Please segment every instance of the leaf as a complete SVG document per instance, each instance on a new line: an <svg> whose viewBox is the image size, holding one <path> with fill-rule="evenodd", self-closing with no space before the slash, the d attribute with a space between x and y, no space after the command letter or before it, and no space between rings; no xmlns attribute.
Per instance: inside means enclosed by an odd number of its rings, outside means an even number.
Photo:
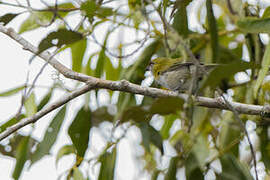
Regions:
<svg viewBox="0 0 270 180"><path fill-rule="evenodd" d="M196 137L196 141L194 145L192 146L192 150L193 154L196 159L197 164L201 170L203 169L206 163L206 161L210 154L210 148L208 142L208 137L201 134L200 135Z"/></svg>
<svg viewBox="0 0 270 180"><path fill-rule="evenodd" d="M174 6L178 6L177 9L178 9L174 16L173 25L172 25L174 29L178 32L179 35L181 35L186 38L187 37L189 32L188 25L187 11L186 9L187 5L192 1L190 0L183 0L185 1L174 2L177 4Z"/></svg>
<svg viewBox="0 0 270 180"><path fill-rule="evenodd" d="M268 127L264 126L262 126L262 130L259 135L260 137L260 151L262 155L260 156L262 156L261 160L262 160L267 170L268 169L270 168L270 143L268 135Z"/></svg>
<svg viewBox="0 0 270 180"><path fill-rule="evenodd" d="M92 113L92 118L91 120L92 126L97 126L101 123L105 121L113 122L114 118L114 116L112 116L112 115L108 113L107 107L101 107L99 108L93 112Z"/></svg>
<svg viewBox="0 0 270 180"><path fill-rule="evenodd" d="M107 152L106 152L101 156L99 160L101 163L100 171L99 173L98 180L103 180L114 179L114 175L116 159L116 148L114 147L111 153Z"/></svg>
<svg viewBox="0 0 270 180"><path fill-rule="evenodd" d="M114 68L110 59L107 56L105 66L106 75L106 79L108 80L112 80L115 81L119 79L120 69L121 71L121 66L117 66L120 68Z"/></svg>
<svg viewBox="0 0 270 180"><path fill-rule="evenodd" d="M177 118L177 116L173 114L170 114L164 117L164 123L160 131L160 133L163 139L168 139L170 134L169 135L170 131L170 130L174 122Z"/></svg>
<svg viewBox="0 0 270 180"><path fill-rule="evenodd" d="M75 149L73 145L65 145L61 147L58 151L56 157L56 164L57 166L58 162L63 156L68 155L73 153L74 155L75 153Z"/></svg>
<svg viewBox="0 0 270 180"><path fill-rule="evenodd" d="M23 114L21 114L18 118L14 117L5 122L6 123L1 124L0 129L0 133L1 133L7 129L9 127L15 124L21 120L21 119L25 118L25 115Z"/></svg>
<svg viewBox="0 0 270 180"><path fill-rule="evenodd" d="M96 12L97 17L101 18L105 18L114 14L114 13L112 8L104 7L99 7L97 10L97 14Z"/></svg>
<svg viewBox="0 0 270 180"><path fill-rule="evenodd" d="M82 3L80 8L82 8L80 9L86 13L86 16L91 23L93 20L93 18L97 9L98 9L98 7L95 1L93 0L89 0L85 1L84 3Z"/></svg>
<svg viewBox="0 0 270 180"><path fill-rule="evenodd" d="M196 156L195 157L194 153L190 153L188 156L188 157L185 161L185 167L186 175L186 179L191 180L204 180L204 176L203 173L199 167L199 166Z"/></svg>
<svg viewBox="0 0 270 180"><path fill-rule="evenodd" d="M21 86L20 86L7 90L3 92L0 92L0 97L7 97L15 94L19 92L25 88L25 86L23 85Z"/></svg>
<svg viewBox="0 0 270 180"><path fill-rule="evenodd" d="M28 17L21 25L19 29L19 34L21 34L21 33L36 29L42 26L40 25L42 24L46 25L50 23L50 22L53 18L53 13L51 12L31 12L31 13Z"/></svg>
<svg viewBox="0 0 270 180"><path fill-rule="evenodd" d="M58 136L59 131L62 125L63 121L65 117L66 111L66 106L65 106L60 110L58 112L50 123L41 142L38 144L36 149L32 156L32 160L31 158L32 164L33 164L44 156L48 154L49 154L51 148L55 142Z"/></svg>
<svg viewBox="0 0 270 180"><path fill-rule="evenodd" d="M37 107L37 111L39 111L48 103L51 98L52 94L52 88L43 98L40 102L38 106Z"/></svg>
<svg viewBox="0 0 270 180"><path fill-rule="evenodd" d="M270 18L259 18L251 17L248 17L238 20L236 24L240 30L241 29L243 32L248 33L270 33Z"/></svg>
<svg viewBox="0 0 270 180"><path fill-rule="evenodd" d="M146 150L150 152L150 143L154 144L161 152L163 155L164 151L163 146L163 141L161 136L158 131L147 123L145 122L141 122L139 125L139 127L141 131L143 139L143 146L144 146Z"/></svg>
<svg viewBox="0 0 270 180"><path fill-rule="evenodd" d="M74 167L73 168L73 176L74 180L82 180L86 179L84 178L82 172L78 169L80 168Z"/></svg>
<svg viewBox="0 0 270 180"><path fill-rule="evenodd" d="M261 68L259 71L258 77L255 84L253 91L254 97L257 97L258 91L263 82L264 79L268 72L270 64L270 43L268 43L268 46L267 44L266 49L264 53L262 61Z"/></svg>
<svg viewBox="0 0 270 180"><path fill-rule="evenodd" d="M122 113L121 122L126 122L130 120L132 120L136 122L140 122L149 121L151 117L152 116L146 116L149 114L140 107L138 106L133 106L128 108Z"/></svg>
<svg viewBox="0 0 270 180"><path fill-rule="evenodd" d="M1 22L5 23L2 25L6 25L11 21L18 15L20 14L18 13L8 13L0 17L0 22Z"/></svg>
<svg viewBox="0 0 270 180"><path fill-rule="evenodd" d="M268 6L264 11L263 16L262 14L262 18L269 18L270 16L270 6Z"/></svg>
<svg viewBox="0 0 270 180"><path fill-rule="evenodd" d="M89 138L89 132L91 128L91 113L89 109L87 109L85 110L83 106L76 115L75 118L70 126L69 125L68 133L77 151L79 157L84 157L85 151L87 150Z"/></svg>
<svg viewBox="0 0 270 180"><path fill-rule="evenodd" d="M164 180L178 180L176 179L177 167L177 161L179 161L179 158L177 157L172 157L170 161L170 165L169 166L168 171L165 176Z"/></svg>
<svg viewBox="0 0 270 180"><path fill-rule="evenodd" d="M37 111L37 107L35 101L35 94L33 93L31 93L29 97L25 100L24 105L26 112L26 117L30 117L34 115Z"/></svg>
<svg viewBox="0 0 270 180"><path fill-rule="evenodd" d="M218 62L219 56L219 49L218 36L218 32L216 20L215 18L213 9L212 4L212 0L206 0L207 15L208 25L208 29L210 33L211 42L212 54L212 60L213 58L214 62Z"/></svg>
<svg viewBox="0 0 270 180"><path fill-rule="evenodd" d="M151 105L150 111L152 114L156 114L165 115L175 113L183 108L184 100L180 98L174 97L168 97L164 98L159 98L153 102L152 107Z"/></svg>
<svg viewBox="0 0 270 180"><path fill-rule="evenodd" d="M30 136L26 136L28 137L24 137L21 141L17 148L16 155L16 163L15 168L13 172L12 176L15 180L19 179L19 178L24 167L24 165L26 161L28 158L28 147Z"/></svg>
<svg viewBox="0 0 270 180"><path fill-rule="evenodd" d="M228 180L253 180L247 165L245 165L239 162L240 161L233 156L234 155L224 154L220 159L222 167L222 171L221 174L216 174L217 178L217 179Z"/></svg>
<svg viewBox="0 0 270 180"><path fill-rule="evenodd" d="M83 59L87 45L87 40L85 39L78 41L70 45L71 49L72 59L72 70L76 71L77 72L81 72L82 68L82 65Z"/></svg>
<svg viewBox="0 0 270 180"><path fill-rule="evenodd" d="M59 30L49 33L39 44L38 49L39 47L39 53L43 52L45 50L55 46L59 48L63 45L68 45L76 42L83 39L83 35L81 33L69 30L63 29L59 29Z"/></svg>
<svg viewBox="0 0 270 180"><path fill-rule="evenodd" d="M229 64L220 65L210 72L206 79L203 83L202 85L202 89L206 87L206 86L215 87L223 80L228 78L238 72L242 71L256 67L253 62L236 61Z"/></svg>

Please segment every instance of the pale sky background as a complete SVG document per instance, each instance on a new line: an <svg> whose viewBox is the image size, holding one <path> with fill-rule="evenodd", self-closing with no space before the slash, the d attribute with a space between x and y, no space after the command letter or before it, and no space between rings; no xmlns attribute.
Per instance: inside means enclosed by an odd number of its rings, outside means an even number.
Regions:
<svg viewBox="0 0 270 180"><path fill-rule="evenodd" d="M37 57L29 67L28 61L32 54L26 51L16 42L4 34L0 33L0 47L1 51L0 72L0 92L17 86L25 83L27 71L30 70L30 83L45 62ZM83 104L82 98L78 98L70 103L63 126L59 135L56 143L51 150L52 156L46 156L29 168L27 163L21 175L21 180L30 180L38 179L42 180L55 179L62 173L70 168L74 164L75 156L71 155L63 157L59 162L57 168L55 165L55 156L57 152L62 146L71 142L67 134L67 129L73 117L77 111L73 111ZM142 151L139 146L141 139L138 128L133 128L124 139L119 143L117 162L117 179L132 179L134 178L147 179L151 178L146 174L140 174L140 166L138 168L136 156L140 155ZM0 124L7 120L15 114L20 104L21 93L5 98L0 98ZM104 134L101 134L98 128L93 128L91 134L91 139L90 143L92 148L86 152L86 158L91 158L104 147ZM12 173L16 162L13 159L0 155L0 180L11 180ZM54 111L41 119L35 124L36 129L33 134L36 139L41 140L50 121L57 111ZM22 34L22 36L35 45L42 39L49 30L39 29ZM52 78L56 70L48 66L39 78L37 85L49 86L53 82ZM55 57L69 68L71 64L69 50ZM26 18L28 14L18 16L15 20L8 24L8 27L12 27L17 31L22 20ZM7 6L0 5L0 17L8 12L16 12L17 8L11 8ZM37 98L37 102L45 95L48 89L44 88L36 88L35 93ZM55 101L65 93L59 90L54 93L54 97L50 102ZM89 169L89 173L93 179L98 172L98 165L94 169ZM101 28L96 33L96 37L103 37L106 28ZM105 130L113 128L109 123L104 123L99 129ZM18 132L26 135L32 127L28 126ZM202 28L194 21L189 25L196 30ZM68 86L72 87L73 81L63 78L63 82ZM124 40L133 40L126 31L124 35ZM99 47L93 45L88 49L89 54ZM39 1L33 1L34 7L40 7ZM106 98L100 103L107 104ZM82 164L83 169L86 170L86 164ZM165 158L163 163L166 164L168 159ZM171 150L165 149L169 155ZM184 168L178 172L183 173ZM7 143L3 140L2 144ZM194 17L188 17L194 20ZM253 131L254 127L249 130ZM211 174L208 178L211 179Z"/></svg>

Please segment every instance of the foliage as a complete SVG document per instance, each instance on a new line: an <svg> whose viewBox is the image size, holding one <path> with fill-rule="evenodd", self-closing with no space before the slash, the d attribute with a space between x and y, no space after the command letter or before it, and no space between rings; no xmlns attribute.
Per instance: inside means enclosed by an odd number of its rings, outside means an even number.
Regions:
<svg viewBox="0 0 270 180"><path fill-rule="evenodd" d="M222 65L212 71L201 83L200 95L213 97L215 88L219 86L230 99L243 103L263 105L269 103L270 87L267 81L270 59L270 42L267 46L261 33L269 33L270 19L270 3L267 8L259 3L254 5L238 0L206 0L196 4L196 0L184 0L180 1L168 0L125 0L118 4L108 0L86 0L81 4L69 2L49 5L45 8L38 9L21 6L15 7L22 10L21 13L10 12L1 16L0 21L7 25L22 14L28 12L28 17L20 24L19 33L28 33L39 28L45 29L49 26L57 27L52 31L41 35L38 53L57 48L59 53L63 53L66 49L70 49L71 55L71 70L104 79L117 81L123 79L140 85L145 83L145 69L153 57L167 57L189 59L188 49L203 63L217 63ZM145 150L139 155L140 160L135 162L143 166L143 170L150 174L153 180L164 176L166 180L178 179L177 172L184 167L186 179L204 179L209 171L218 179L252 179L251 170L254 166L253 161L240 160L243 150L239 146L246 136L233 113L215 109L210 109L194 106L177 98L164 98L156 99L148 97L140 97L122 92L114 92L107 90L93 90L83 96L84 105L74 109L66 105L58 111L48 126L41 141L34 140L31 133L25 137L17 133L9 138L8 145L12 148L9 152L5 150L4 144L0 145L1 154L17 159L13 172L14 179L18 179L25 170L26 161L31 161L30 165L37 162L50 152L58 137L67 111L74 111L75 115L72 120L65 135L70 137L70 143L62 145L56 156L56 165L63 156L72 154L76 156L76 161L65 175L66 179L90 179L89 175L85 176L87 169L80 166L82 162L88 163L91 168L100 163L100 169L96 176L100 179L114 178L122 170L117 168L117 157L122 155L119 150L119 144L131 131L132 127L137 127L142 137L139 146ZM57 88L66 89L57 79L55 83L38 104L37 95L33 91L23 102L24 111L20 116L16 115L0 124L0 132L4 131L9 127L27 117L31 117L45 106L50 105L50 100ZM267 174L270 169L270 153L268 121L260 117L244 115L237 115L244 123L253 122L257 124L255 133L258 137L259 147L255 147L255 151L261 154L259 161L264 164ZM95 158L90 160L86 158L87 150L91 149L94 128L104 132L105 145L103 151L95 153ZM27 87L23 85L4 91L0 91L0 98L5 98L23 91ZM242 71L247 80L244 84L239 82L236 75ZM114 127L107 132L102 127L107 123ZM166 165L161 163L160 157L170 157ZM102 105L101 101L107 95L109 99L107 105ZM105 32L101 38L94 34L102 30ZM119 30L119 36L115 44L112 39ZM213 167L214 162L219 162L221 168ZM96 51L91 50L95 44L100 48ZM130 39L122 35L122 31L128 33ZM75 21L68 21L75 16L80 17ZM190 18L191 13L196 14L195 18ZM11 5L1 1L1 5ZM192 25L197 20L197 27ZM94 106L91 102L98 102ZM169 146L174 149L168 151ZM79 82L74 87L79 87ZM122 136L116 136L121 132ZM158 86L153 82L154 87Z"/></svg>

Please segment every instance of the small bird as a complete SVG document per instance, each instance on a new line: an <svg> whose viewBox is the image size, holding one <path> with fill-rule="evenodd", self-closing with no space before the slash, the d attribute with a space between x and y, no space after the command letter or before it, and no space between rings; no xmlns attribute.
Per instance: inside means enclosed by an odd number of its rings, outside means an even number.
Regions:
<svg viewBox="0 0 270 180"><path fill-rule="evenodd" d="M192 80L192 76L196 75L195 74L196 65L195 64L191 62L185 62L184 64L180 58L173 59L171 58L162 57L158 57L158 58L152 60L146 69L151 71L153 75L156 82L162 86L168 89L173 91L186 92L189 90ZM215 64L211 64L207 65L200 64L197 68L197 76L198 81L202 80L203 76L209 72L213 69L219 65ZM192 92L194 92L195 91L197 87L193 87Z"/></svg>

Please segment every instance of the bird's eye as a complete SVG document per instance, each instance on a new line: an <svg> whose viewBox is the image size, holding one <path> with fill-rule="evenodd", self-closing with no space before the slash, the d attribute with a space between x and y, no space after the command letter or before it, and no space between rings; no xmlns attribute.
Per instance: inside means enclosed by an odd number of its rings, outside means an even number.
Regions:
<svg viewBox="0 0 270 180"><path fill-rule="evenodd" d="M160 75L162 73L160 71L156 74Z"/></svg>

